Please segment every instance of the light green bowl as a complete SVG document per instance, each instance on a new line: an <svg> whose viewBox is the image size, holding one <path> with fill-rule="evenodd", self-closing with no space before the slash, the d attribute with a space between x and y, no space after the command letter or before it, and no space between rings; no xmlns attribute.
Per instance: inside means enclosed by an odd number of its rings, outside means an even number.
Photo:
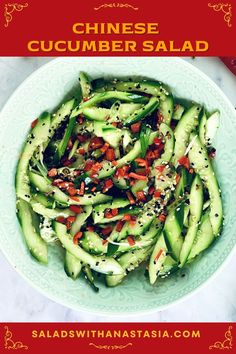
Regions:
<svg viewBox="0 0 236 354"><path fill-rule="evenodd" d="M219 268L232 250L236 242L236 185L235 181L236 171L236 115L233 107L221 91L208 77L191 65L180 59L174 58L63 58L57 59L45 65L28 78L15 92L2 110L0 118L0 195L1 199L0 208L0 247L10 262L18 272L43 294L56 301L74 309L100 313L114 313L121 314L144 313L164 308L190 294L209 279ZM143 269L139 269L128 276L121 286L114 288L107 288L101 284L99 294L94 293L86 283L81 279L74 281L67 277L63 269L63 252L55 247L50 247L49 266L44 266L39 264L30 256L24 243L15 213L15 200L14 179L16 163L24 140L31 123L43 110L53 110L76 85L78 81L78 74L80 70L87 72L94 78L108 75L115 76L126 76L141 75L160 80L168 84L175 95L202 103L209 111L219 109L221 113L221 121L215 144L217 151L215 163L217 175L223 195L225 224L222 235L211 247L194 262L168 279L158 281L155 286L151 286L145 278Z"/></svg>

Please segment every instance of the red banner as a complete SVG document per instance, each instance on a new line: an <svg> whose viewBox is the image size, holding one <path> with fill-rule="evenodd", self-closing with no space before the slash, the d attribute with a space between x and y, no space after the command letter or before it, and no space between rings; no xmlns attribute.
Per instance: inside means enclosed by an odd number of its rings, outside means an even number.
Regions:
<svg viewBox="0 0 236 354"><path fill-rule="evenodd" d="M1 2L1 8L0 37L1 41L0 56L8 55L13 56L25 55L36 56L72 56L89 55L93 56L102 55L163 56L172 55L190 56L194 55L205 56L235 56L236 52L235 39L236 31L235 16L233 16L233 6L230 2L224 4L217 1L201 0L189 2L189 0L173 1L147 1L135 0L117 2L100 0L82 1L75 0L59 1L46 1L21 0L15 3Z"/></svg>
<svg viewBox="0 0 236 354"><path fill-rule="evenodd" d="M224 349L234 353L233 340L235 333L235 324L219 323L127 323L56 323L3 323L1 326L0 353L8 352L15 349L20 349L32 354L53 353L59 354L66 352L72 354L80 352L84 354L114 351L125 353L143 353L149 349L156 352L175 353L187 354L192 353L202 354L213 353Z"/></svg>

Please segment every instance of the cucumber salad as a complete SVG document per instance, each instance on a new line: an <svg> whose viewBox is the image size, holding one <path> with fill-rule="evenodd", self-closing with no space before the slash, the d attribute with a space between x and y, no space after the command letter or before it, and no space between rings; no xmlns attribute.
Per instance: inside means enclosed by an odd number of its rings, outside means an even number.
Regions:
<svg viewBox="0 0 236 354"><path fill-rule="evenodd" d="M220 235L223 219L222 202L219 187L212 163L215 153L212 142L219 124L219 112L209 113L198 103L190 102L173 97L169 88L158 81L137 78L117 79L92 79L82 71L79 76L79 86L75 96L63 103L55 113L44 112L33 122L20 156L16 173L16 197L17 215L21 225L25 241L31 254L40 262L48 263L48 246L62 247L64 251L64 268L67 275L75 280L82 273L94 290L98 291L96 284L97 275L103 274L102 278L108 286L115 286L121 283L127 274L144 263L150 283L154 284L158 277L166 277L191 262Z"/></svg>

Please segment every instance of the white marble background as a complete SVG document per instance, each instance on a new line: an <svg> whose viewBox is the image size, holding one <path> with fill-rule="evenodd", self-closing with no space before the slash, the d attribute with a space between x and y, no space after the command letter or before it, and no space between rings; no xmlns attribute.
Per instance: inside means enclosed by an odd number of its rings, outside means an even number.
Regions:
<svg viewBox="0 0 236 354"><path fill-rule="evenodd" d="M84 322L117 321L168 322L201 321L206 322L223 321L227 322L236 321L236 279L235 275L236 263L236 250L233 255L221 271L214 279L192 296L186 300L163 311L155 312L149 315L126 317L128 316L100 316L71 310L48 299L39 293L17 274L0 252L0 321L16 321L28 322L33 321ZM5 103L10 95L27 76L39 67L50 60L51 58L2 58L0 60L0 75L1 79L0 92L0 108ZM236 77L216 58L187 58L187 60L207 74L224 92L236 108Z"/></svg>

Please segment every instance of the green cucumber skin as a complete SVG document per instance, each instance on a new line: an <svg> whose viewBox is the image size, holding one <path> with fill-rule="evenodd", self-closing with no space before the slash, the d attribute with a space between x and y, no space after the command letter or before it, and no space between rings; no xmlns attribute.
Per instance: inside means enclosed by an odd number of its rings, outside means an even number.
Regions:
<svg viewBox="0 0 236 354"><path fill-rule="evenodd" d="M199 126L199 138L201 142L202 145L206 145L206 127L207 117L205 111L204 109L204 111L201 118Z"/></svg>
<svg viewBox="0 0 236 354"><path fill-rule="evenodd" d="M193 130L195 129L198 124L198 118L201 108L199 105L194 105L186 111L183 115L174 131L175 140L174 155L172 159L172 162L176 165L178 164L178 160L183 156L184 156L189 140L190 135Z"/></svg>
<svg viewBox="0 0 236 354"><path fill-rule="evenodd" d="M149 94L158 98L161 100L165 100L166 98L169 94L168 92L162 83L156 81L150 80L142 80L133 82L131 81L106 81L102 79L97 79L92 82L94 90L100 92L110 90L116 90L123 91L132 92L132 91L145 93Z"/></svg>
<svg viewBox="0 0 236 354"><path fill-rule="evenodd" d="M17 215L19 219L23 233L25 241L30 252L35 259L43 264L47 264L48 260L47 244L41 237L39 233L33 223L33 211L29 203L22 199L17 199Z"/></svg>
<svg viewBox="0 0 236 354"><path fill-rule="evenodd" d="M168 215L165 222L163 233L167 248L170 254L174 260L178 262L181 250L183 243L183 239L181 235L182 230L179 225L179 224L175 215L175 211L171 211Z"/></svg>
<svg viewBox="0 0 236 354"><path fill-rule="evenodd" d="M31 197L28 173L30 159L31 159L36 149L47 140L47 136L49 132L51 122L51 118L50 114L45 112L40 116L36 125L31 131L28 135L27 140L24 147L19 161L17 166L16 177L16 193L17 197L26 200L24 201L29 201Z"/></svg>
<svg viewBox="0 0 236 354"><path fill-rule="evenodd" d="M156 97L152 97L148 103L142 108L139 109L133 113L127 118L123 121L123 123L125 126L129 126L145 118L157 109L159 102Z"/></svg>
<svg viewBox="0 0 236 354"><path fill-rule="evenodd" d="M194 138L193 135L190 137L195 139L192 148L189 152L189 157L190 163L192 163L196 172L198 173L203 182L203 183L208 190L210 198L210 219L212 226L214 235L219 236L222 225L223 219L223 210L219 187L212 167L211 162L208 156L207 151L201 143L199 138Z"/></svg>
<svg viewBox="0 0 236 354"><path fill-rule="evenodd" d="M154 163L154 167L157 166L158 166L164 163L168 163L171 159L173 154L174 146L174 134L172 130L167 124L163 123L161 123L159 129L159 130L163 135L165 139L165 142L164 151L160 158L155 161Z"/></svg>
<svg viewBox="0 0 236 354"><path fill-rule="evenodd" d="M66 252L65 254L64 269L68 277L73 278L71 279L76 280L79 276L81 272L82 268L82 265L80 260L72 255L72 254L67 251Z"/></svg>
<svg viewBox="0 0 236 354"><path fill-rule="evenodd" d="M93 256L82 249L81 247L74 244L72 239L67 232L66 226L57 222L54 222L54 229L60 241L67 251L71 253L75 257L82 261L83 263L87 264L94 270L101 273L107 274L120 275L124 273L123 269L115 259L101 256Z"/></svg>
<svg viewBox="0 0 236 354"><path fill-rule="evenodd" d="M81 91L83 98L87 98L91 95L92 91L91 80L89 76L84 72L80 72L79 79L80 84L81 88Z"/></svg>
<svg viewBox="0 0 236 354"><path fill-rule="evenodd" d="M156 282L158 274L166 258L167 247L166 246L164 236L162 232L156 243L150 258L149 263L149 274L150 284L152 284L152 285ZM155 260L155 258L160 250L163 250L163 252L159 258L157 259L159 260Z"/></svg>
<svg viewBox="0 0 236 354"><path fill-rule="evenodd" d="M169 94L166 98L166 99L160 102L160 104L158 112L161 116L163 120L161 121L167 125L170 125L174 110L174 103L173 96Z"/></svg>
<svg viewBox="0 0 236 354"><path fill-rule="evenodd" d="M189 198L190 204L190 210L189 225L187 233L185 237L183 245L180 254L180 267L183 267L186 262L192 247L195 238L197 233L199 221L201 217L202 213L203 201L203 185L201 180L199 176L197 174L192 184Z"/></svg>
<svg viewBox="0 0 236 354"><path fill-rule="evenodd" d="M185 110L185 109L182 105L177 103L174 107L173 116L171 117L175 120L180 120Z"/></svg>

